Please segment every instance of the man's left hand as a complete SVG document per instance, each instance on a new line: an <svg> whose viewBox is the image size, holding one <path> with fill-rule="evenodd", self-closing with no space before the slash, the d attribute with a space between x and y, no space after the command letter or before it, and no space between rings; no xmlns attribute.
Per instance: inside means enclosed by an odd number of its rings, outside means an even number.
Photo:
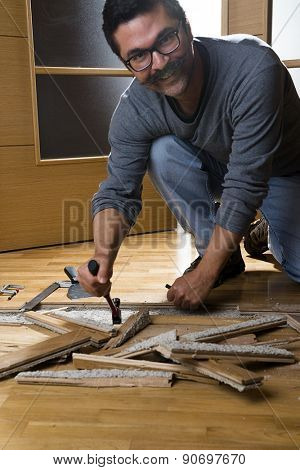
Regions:
<svg viewBox="0 0 300 470"><path fill-rule="evenodd" d="M204 275L200 277L197 269L193 271L185 274L177 279L167 293L167 297L169 301L174 303L175 306L182 309L191 310L195 310L205 301L214 285L214 280L208 278Z"/></svg>

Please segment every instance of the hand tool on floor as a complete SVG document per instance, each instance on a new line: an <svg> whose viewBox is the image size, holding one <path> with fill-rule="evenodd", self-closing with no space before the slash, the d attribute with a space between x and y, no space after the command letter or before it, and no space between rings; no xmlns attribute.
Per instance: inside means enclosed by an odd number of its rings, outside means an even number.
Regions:
<svg viewBox="0 0 300 470"><path fill-rule="evenodd" d="M24 286L15 284L7 284L3 286L2 287L0 290L0 295L2 296L6 296L9 298L6 300L11 300L20 290L24 289Z"/></svg>
<svg viewBox="0 0 300 470"><path fill-rule="evenodd" d="M82 288L79 283L77 279L77 273L75 268L71 266L64 267L64 271L71 281L71 285L68 291L67 297L71 299L71 300L92 297L95 295L89 293ZM112 324L121 324L121 318L120 299L118 298L111 299L110 294L104 296L110 307L112 314ZM88 268L90 272L93 276L97 276L100 266L96 260L90 260L88 264Z"/></svg>
<svg viewBox="0 0 300 470"><path fill-rule="evenodd" d="M33 310L44 300L48 297L59 288L69 288L71 284L70 281L55 281L55 282L51 284L29 301L24 303L20 308L20 311L23 312Z"/></svg>

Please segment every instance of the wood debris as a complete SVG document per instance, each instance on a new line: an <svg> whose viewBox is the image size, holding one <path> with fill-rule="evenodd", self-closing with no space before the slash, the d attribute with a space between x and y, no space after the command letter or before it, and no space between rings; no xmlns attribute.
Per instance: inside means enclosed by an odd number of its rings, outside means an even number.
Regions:
<svg viewBox="0 0 300 470"><path fill-rule="evenodd" d="M43 314L35 312L27 312L24 317L28 318L38 325L58 333L65 333L73 331L84 333L90 335L91 343L98 346L109 341L113 334L107 332L100 329L96 326L91 325L87 326L81 326L76 322L63 320L52 316L47 314Z"/></svg>
<svg viewBox="0 0 300 470"><path fill-rule="evenodd" d="M260 317L260 318L226 326L213 328L202 331L186 334L181 337L181 341L189 341L212 342L217 342L225 339L250 333L256 333L256 332L274 328L288 324L286 318L276 315L269 315L271 316Z"/></svg>
<svg viewBox="0 0 300 470"><path fill-rule="evenodd" d="M196 373L181 365L169 363L156 362L145 360L137 360L111 357L99 356L92 354L73 354L73 363L76 368L79 369L115 368L129 370L132 368L142 370L152 371L156 370L160 371L171 372L178 378L184 377L190 380L194 380L196 376L196 381L199 382L199 379L203 374ZM202 382L207 383L212 383L204 379Z"/></svg>
<svg viewBox="0 0 300 470"><path fill-rule="evenodd" d="M178 357L186 358L191 357L194 359L230 358L236 361L249 361L253 360L263 362L274 362L291 363L296 362L293 353L284 349L280 349L269 346L235 345L222 345L211 343L184 342L176 341L175 341L159 345L156 350L166 358L169 359L174 359L174 353Z"/></svg>
<svg viewBox="0 0 300 470"><path fill-rule="evenodd" d="M102 333L107 333L107 331L103 329L103 327L95 321L89 322L84 319L77 318L71 317L66 318L63 312L55 311L53 311L51 315L56 318L62 320L66 321L69 323L75 324L75 325L93 329L98 331Z"/></svg>
<svg viewBox="0 0 300 470"><path fill-rule="evenodd" d="M79 332L77 331L64 334L21 349L17 351L1 356L0 361L0 378L8 376L17 372L23 371L50 360L56 358L63 356L79 349L83 346L87 346L91 344L91 335L85 332Z"/></svg>
<svg viewBox="0 0 300 470"><path fill-rule="evenodd" d="M114 353L114 357L128 357L126 358L133 357L143 354L151 348L164 342L173 341L177 340L177 333L176 328L167 332L157 336L152 337L140 342L136 343L129 347L124 348L115 354Z"/></svg>
<svg viewBox="0 0 300 470"><path fill-rule="evenodd" d="M102 388L105 387L171 387L173 380L173 374L168 372L160 371L154 371L150 374L140 370L132 370L126 371L118 370L100 370L96 370L74 371L75 370L57 371L42 371L21 373L16 376L16 381L21 384L36 384L59 385L65 385Z"/></svg>
<svg viewBox="0 0 300 470"><path fill-rule="evenodd" d="M287 317L287 319L288 325L299 333L300 333L300 314L289 314Z"/></svg>
<svg viewBox="0 0 300 470"><path fill-rule="evenodd" d="M262 386L264 379L263 375L251 372L244 366L255 363L295 363L294 354L281 346L298 341L300 337L281 338L260 343L254 333L287 325L286 316L270 315L238 323L235 318L231 324L220 326L178 336L173 320L173 328L166 332L127 344L126 342L152 323L157 332L157 325L171 325L168 315L150 315L146 309L131 315L116 331L116 336L112 338L112 332L103 331L95 321L95 325L84 320L63 319L57 311L54 316L51 312L44 313L28 312L26 317L38 325L56 332L60 335L6 355L0 358L0 377L4 377L16 372L25 371L41 363L73 353L73 366L79 370L57 371L38 371L19 374L16 379L20 383L36 383L95 387L134 386L170 387L175 379L188 380L208 385L223 383L241 392ZM93 345L94 349L92 354L80 354L76 353L81 347ZM177 325L188 325L189 315L182 322L179 315Z"/></svg>
<svg viewBox="0 0 300 470"><path fill-rule="evenodd" d="M142 310L137 313L132 315L128 318L124 324L122 324L118 331L118 335L110 340L104 347L103 349L109 349L119 347L129 339L134 336L140 331L150 324L150 318L148 310Z"/></svg>
<svg viewBox="0 0 300 470"><path fill-rule="evenodd" d="M245 391L262 385L264 377L254 374L248 370L226 361L218 361L212 360L202 361L198 361L190 359L184 359L179 362L183 365L195 372L205 375L228 385L240 391Z"/></svg>

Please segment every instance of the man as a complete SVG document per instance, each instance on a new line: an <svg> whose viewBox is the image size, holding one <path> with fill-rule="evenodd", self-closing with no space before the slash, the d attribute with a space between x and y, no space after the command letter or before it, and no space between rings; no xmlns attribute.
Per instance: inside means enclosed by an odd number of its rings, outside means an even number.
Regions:
<svg viewBox="0 0 300 470"><path fill-rule="evenodd" d="M79 269L79 282L89 291L100 296L109 290L113 266L119 247L140 211L142 178L147 170L156 186L182 226L193 232L199 257L184 274L175 281L168 293L168 299L180 308L195 309L206 299L211 289L230 277L240 274L245 266L240 253L239 245L245 233L249 252L261 253L269 248L292 280L300 282L300 215L297 206L300 196L300 101L288 71L270 47L259 39L245 35L230 36L222 39L194 38L184 12L176 0L107 0L103 12L103 30L112 49L134 75L135 79L122 97L113 117L109 136L111 148L108 179L102 183L93 200L95 250L94 258L100 262L100 270L97 277L92 276L85 265ZM258 208L265 218L249 230Z"/></svg>

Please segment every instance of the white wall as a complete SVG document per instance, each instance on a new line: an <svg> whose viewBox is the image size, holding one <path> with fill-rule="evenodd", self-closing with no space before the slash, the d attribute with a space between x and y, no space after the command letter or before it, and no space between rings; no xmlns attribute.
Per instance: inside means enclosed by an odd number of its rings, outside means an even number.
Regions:
<svg viewBox="0 0 300 470"><path fill-rule="evenodd" d="M282 60L296 59L300 59L300 0L273 0L272 46ZM289 69L299 94L300 96L300 69Z"/></svg>
<svg viewBox="0 0 300 470"><path fill-rule="evenodd" d="M221 0L179 0L179 1L186 13L191 25L193 34L195 36L221 36Z"/></svg>
<svg viewBox="0 0 300 470"><path fill-rule="evenodd" d="M273 0L273 4L272 45L275 50L282 59L300 59L300 0Z"/></svg>
<svg viewBox="0 0 300 470"><path fill-rule="evenodd" d="M294 69L289 69L289 71L292 77L294 83L298 92L299 97L300 95L300 68L296 68Z"/></svg>

